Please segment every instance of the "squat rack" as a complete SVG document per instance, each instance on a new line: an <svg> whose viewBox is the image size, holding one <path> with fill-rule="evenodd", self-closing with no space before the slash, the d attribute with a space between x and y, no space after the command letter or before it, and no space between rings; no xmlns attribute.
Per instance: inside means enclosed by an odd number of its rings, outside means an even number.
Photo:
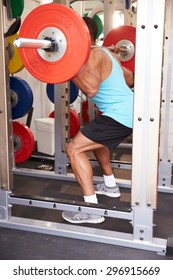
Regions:
<svg viewBox="0 0 173 280"><path fill-rule="evenodd" d="M133 144L132 163L131 202L131 208L126 211L117 211L116 209L104 208L99 205L94 206L84 203L75 203L71 201L66 201L36 197L16 196L13 193L13 142L11 120L11 113L9 96L9 76L6 66L8 62L6 41L3 36L4 32L3 27L3 6L1 1L0 6L0 18L1 22L0 29L0 56L2 57L0 82L2 89L0 93L0 125L1 129L0 142L0 181L1 185L0 194L0 226L3 227L43 233L98 242L152 251L162 254L166 254L168 247L170 248L171 239L167 240L153 237L153 212L157 207L159 142L160 120L160 106L162 83L164 32L165 14L165 5L171 9L170 19L172 17L173 11L173 0L145 0L147 1L138 0L137 17L135 84ZM13 204L60 210L81 211L116 218L129 220L132 224L133 228L133 234L109 231L104 229L90 228L68 224L56 223L12 216L11 211ZM74 176L66 174L66 159L65 154L62 149L60 152L61 160L61 164L56 168L61 169L61 175L56 177L61 180L74 180ZM56 90L60 90L64 91L64 85L59 85ZM170 47L168 55L172 55L172 50ZM55 151L56 155L60 151ZM170 36L171 45L172 40ZM165 79L170 78L166 76Z"/></svg>

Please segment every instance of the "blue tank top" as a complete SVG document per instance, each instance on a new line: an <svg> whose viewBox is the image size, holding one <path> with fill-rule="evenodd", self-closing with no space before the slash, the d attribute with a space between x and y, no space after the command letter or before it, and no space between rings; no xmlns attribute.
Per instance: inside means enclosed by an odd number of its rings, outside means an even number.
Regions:
<svg viewBox="0 0 173 280"><path fill-rule="evenodd" d="M112 70L110 74L106 80L101 83L98 91L96 95L91 98L93 102L102 113L102 115L108 116L112 118L118 122L128 127L132 128L133 114L133 93L126 83L123 73L123 71L118 62L111 54L109 51L104 48L101 49L106 52L110 58L112 62Z"/></svg>

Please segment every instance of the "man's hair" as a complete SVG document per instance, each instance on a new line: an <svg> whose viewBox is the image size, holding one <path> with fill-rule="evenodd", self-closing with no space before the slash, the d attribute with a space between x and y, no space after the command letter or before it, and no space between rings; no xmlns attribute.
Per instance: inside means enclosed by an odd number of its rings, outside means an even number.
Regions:
<svg viewBox="0 0 173 280"><path fill-rule="evenodd" d="M85 22L88 28L90 33L91 39L95 41L97 37L98 31L98 27L96 23L92 18L88 17L83 17L83 19Z"/></svg>

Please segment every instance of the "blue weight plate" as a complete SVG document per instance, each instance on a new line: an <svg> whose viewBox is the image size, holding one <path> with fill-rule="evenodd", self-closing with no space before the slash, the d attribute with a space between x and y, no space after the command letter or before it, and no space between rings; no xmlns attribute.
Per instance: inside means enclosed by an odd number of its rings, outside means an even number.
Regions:
<svg viewBox="0 0 173 280"><path fill-rule="evenodd" d="M76 100L78 96L79 90L76 86L71 80L70 82L70 104L71 104ZM47 84L46 89L47 95L49 99L53 104L54 102L54 84Z"/></svg>
<svg viewBox="0 0 173 280"><path fill-rule="evenodd" d="M78 96L79 90L76 86L71 80L70 82L70 104L71 104L76 100Z"/></svg>
<svg viewBox="0 0 173 280"><path fill-rule="evenodd" d="M20 118L24 116L29 112L32 107L33 103L33 93L30 86L29 86L27 82L22 79L18 77L12 77L11 75L10 80L10 85L11 95L16 101L14 105L13 107L12 105L12 119L16 119Z"/></svg>
<svg viewBox="0 0 173 280"><path fill-rule="evenodd" d="M47 95L49 99L53 104L54 102L54 84L47 84L46 89Z"/></svg>

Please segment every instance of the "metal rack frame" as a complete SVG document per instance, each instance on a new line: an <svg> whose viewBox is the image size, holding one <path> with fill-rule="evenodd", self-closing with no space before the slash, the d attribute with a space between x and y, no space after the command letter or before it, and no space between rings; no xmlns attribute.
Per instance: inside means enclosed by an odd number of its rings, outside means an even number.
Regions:
<svg viewBox="0 0 173 280"><path fill-rule="evenodd" d="M100 205L94 207L85 203L77 203L64 201L54 200L38 197L16 197L13 193L13 146L11 124L9 95L8 92L9 77L6 71L7 59L5 61L6 53L6 43L3 37L3 6L1 1L0 6L0 18L1 22L0 29L0 55L2 59L0 66L1 73L0 80L2 87L0 94L0 124L2 132L0 136L0 180L1 184L0 195L0 226L3 227L24 230L86 240L139 249L152 251L162 254L166 254L167 248L167 240L153 237L153 212L157 207L158 171L160 119L160 105L162 81L164 32L165 16L165 0L138 0L137 21L136 51L134 117L132 168L131 197L131 209L124 211L120 211L103 207ZM55 223L48 221L43 221L11 216L11 209L15 204L21 205L59 210L81 211L89 213L98 214L109 217L129 220L132 224L133 230L132 234L121 232L110 231L105 229L91 228L69 224ZM61 171L56 176L60 179L75 180L73 175L66 174L66 157L62 144L62 139L60 136L56 152L61 156L56 169ZM171 10L173 10L173 0L168 0L171 6ZM63 93L63 86L61 89Z"/></svg>

